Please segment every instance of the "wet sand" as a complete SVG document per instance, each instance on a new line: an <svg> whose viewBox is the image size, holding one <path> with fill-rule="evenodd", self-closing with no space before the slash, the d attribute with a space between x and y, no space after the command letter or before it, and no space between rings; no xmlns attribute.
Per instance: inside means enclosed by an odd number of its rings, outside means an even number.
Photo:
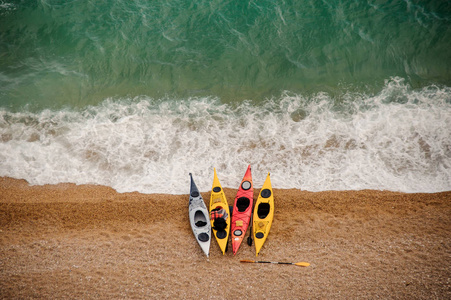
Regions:
<svg viewBox="0 0 451 300"><path fill-rule="evenodd" d="M254 247L242 244L236 256L232 256L231 249L223 257L215 240L211 243L210 258L206 258L193 236L188 219L188 195L120 193L104 186L64 184L39 186L30 186L26 181L2 177L0 181L0 299L44 298L99 299L162 299L166 298L203 299L343 299L355 298L451 299L451 192L428 194L410 194L372 190L314 192L275 189L275 219L267 241L256 259ZM310 267L268 264L242 264L241 259L293 262L310 262ZM229 204L233 205L236 189L225 189ZM209 192L201 194L205 201L209 201ZM254 200L260 191L255 189Z"/></svg>

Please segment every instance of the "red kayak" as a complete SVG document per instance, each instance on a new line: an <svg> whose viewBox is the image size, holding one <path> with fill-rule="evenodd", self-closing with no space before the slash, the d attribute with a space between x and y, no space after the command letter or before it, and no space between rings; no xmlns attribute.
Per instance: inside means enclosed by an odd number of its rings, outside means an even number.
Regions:
<svg viewBox="0 0 451 300"><path fill-rule="evenodd" d="M251 171L251 166L249 165L241 183L235 199L231 221L232 250L234 255L236 254L244 238L246 232L249 225L252 212L253 202L253 187Z"/></svg>

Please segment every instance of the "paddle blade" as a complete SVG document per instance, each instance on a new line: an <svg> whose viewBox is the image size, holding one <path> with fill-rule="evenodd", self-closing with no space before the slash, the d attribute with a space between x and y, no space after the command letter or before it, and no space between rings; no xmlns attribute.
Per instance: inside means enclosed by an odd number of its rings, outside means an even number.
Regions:
<svg viewBox="0 0 451 300"><path fill-rule="evenodd" d="M251 236L250 235L247 239L247 244L250 246L252 246L253 240Z"/></svg>
<svg viewBox="0 0 451 300"><path fill-rule="evenodd" d="M306 267L310 266L310 263L304 262L297 262L299 263L294 263L294 265L299 266Z"/></svg>
<svg viewBox="0 0 451 300"><path fill-rule="evenodd" d="M250 260L240 260L241 263L253 263L256 261Z"/></svg>

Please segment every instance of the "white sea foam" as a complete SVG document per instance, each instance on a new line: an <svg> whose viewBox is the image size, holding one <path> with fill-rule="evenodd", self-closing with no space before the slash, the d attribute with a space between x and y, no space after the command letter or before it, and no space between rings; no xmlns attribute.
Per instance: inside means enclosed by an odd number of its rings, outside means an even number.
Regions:
<svg viewBox="0 0 451 300"><path fill-rule="evenodd" d="M38 113L23 112L17 113L0 110L0 175L26 179L32 184L51 184L64 182L100 184L110 186L121 192L165 193L182 194L189 192L189 172L193 173L197 185L202 192L211 189L214 166L224 187L237 188L248 164L252 166L255 187L260 187L269 171L274 188L294 188L313 191L375 189L409 192L434 192L451 190L451 88L431 86L420 90L413 90L400 79L396 78L387 82L383 90L377 95L348 94L338 99L333 99L327 94L321 93L308 97L286 93L279 99L268 100L264 105L252 105L249 101L237 106L222 104L218 99L206 98L179 100L154 100L143 97L119 101L110 99L98 106L82 111L45 111Z"/></svg>
<svg viewBox="0 0 451 300"><path fill-rule="evenodd" d="M14 10L16 9L15 4L6 2L4 1L0 1L0 9L7 11ZM2 12L3 11L0 11L0 15Z"/></svg>

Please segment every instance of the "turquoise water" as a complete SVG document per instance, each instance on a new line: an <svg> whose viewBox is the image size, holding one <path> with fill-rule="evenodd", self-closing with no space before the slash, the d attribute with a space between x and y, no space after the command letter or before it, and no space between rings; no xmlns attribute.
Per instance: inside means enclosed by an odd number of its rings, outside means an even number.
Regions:
<svg viewBox="0 0 451 300"><path fill-rule="evenodd" d="M225 186L237 186L249 162L253 165L253 174L263 177L271 170L276 187L316 190L367 188L431 192L451 189L451 1L392 1L180 1L82 1L42 0L38 1L0 1L0 176L22 177L35 184L68 182L105 184L122 191L185 193L189 172L195 174L201 190L209 190L213 166L224 175Z"/></svg>
<svg viewBox="0 0 451 300"><path fill-rule="evenodd" d="M447 1L183 1L46 1L2 1L0 5L0 106L17 110L27 104L34 108L84 107L97 104L109 97L131 97L143 95L158 99L167 96L178 98L214 96L227 103L238 103L246 99L260 102L267 98L279 97L283 91L306 94L326 92L338 97L349 90L376 93L382 89L385 80L395 76L403 77L414 88L435 84L451 86L451 3Z"/></svg>

